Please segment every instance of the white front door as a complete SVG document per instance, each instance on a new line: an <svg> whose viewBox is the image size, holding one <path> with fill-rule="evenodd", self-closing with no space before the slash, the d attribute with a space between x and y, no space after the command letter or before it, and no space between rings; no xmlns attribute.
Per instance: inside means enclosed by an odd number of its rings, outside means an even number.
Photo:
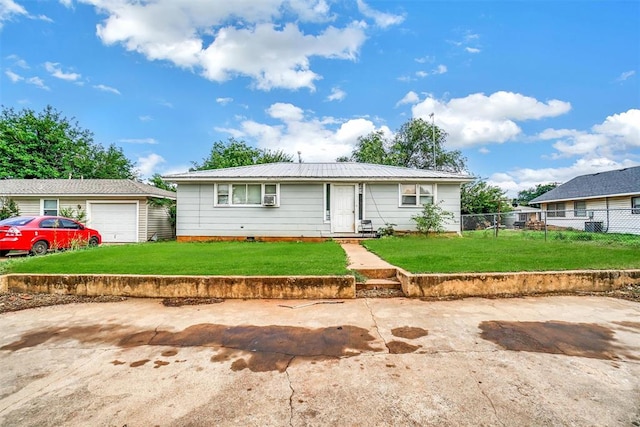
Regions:
<svg viewBox="0 0 640 427"><path fill-rule="evenodd" d="M345 232L343 233L355 232L355 185L332 185L331 210L331 226L332 232L336 233Z"/></svg>

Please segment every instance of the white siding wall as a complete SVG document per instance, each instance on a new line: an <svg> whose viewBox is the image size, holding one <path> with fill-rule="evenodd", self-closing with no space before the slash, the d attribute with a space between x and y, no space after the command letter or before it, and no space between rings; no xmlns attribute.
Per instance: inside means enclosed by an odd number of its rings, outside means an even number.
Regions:
<svg viewBox="0 0 640 427"><path fill-rule="evenodd" d="M263 236L286 237L315 237L328 236L330 232L330 224L323 221L323 184L293 184L281 183L280 188L280 207L238 207L214 206L214 184L179 184L177 193L178 197L177 236Z"/></svg>
<svg viewBox="0 0 640 427"><path fill-rule="evenodd" d="M223 237L241 236L270 237L331 237L331 224L324 221L324 183L280 183L280 207L240 207L214 206L214 184L179 184L177 194L178 199L177 236L200 236ZM395 229L401 231L415 231L415 223L410 217L421 212L422 207L399 207L399 187L397 183L383 184L365 184L363 219L372 219L374 229L378 229L388 223L396 224ZM437 200L442 202L441 206L455 215L454 220L445 226L448 231L456 232L460 230L460 186L456 184L438 184L437 189Z"/></svg>
<svg viewBox="0 0 640 427"><path fill-rule="evenodd" d="M375 230L382 227L387 223L395 224L394 229L398 231L416 231L415 222L410 218L422 211L422 207L399 207L399 187L398 183L384 184L371 183L366 185L365 209L364 219L371 219ZM446 224L445 229L450 232L460 232L460 184L437 184L436 191L437 202L443 209L454 213L454 218Z"/></svg>
<svg viewBox="0 0 640 427"><path fill-rule="evenodd" d="M586 204L587 216L589 211L593 211L593 220L589 216L583 217L575 216L574 207L574 201L569 201L565 202L565 217L547 217L547 224L560 227L571 228L578 230L585 230L585 222L601 222L603 231L611 233L627 233L640 234L640 214L631 214L631 196L626 196L606 199L594 199L586 200ZM548 204L542 204L542 210L548 210Z"/></svg>
<svg viewBox="0 0 640 427"><path fill-rule="evenodd" d="M155 206L147 204L148 216L148 227L146 240L150 239L156 232L158 239L163 240L171 239L175 238L173 229L171 226L168 215L167 208L163 206Z"/></svg>

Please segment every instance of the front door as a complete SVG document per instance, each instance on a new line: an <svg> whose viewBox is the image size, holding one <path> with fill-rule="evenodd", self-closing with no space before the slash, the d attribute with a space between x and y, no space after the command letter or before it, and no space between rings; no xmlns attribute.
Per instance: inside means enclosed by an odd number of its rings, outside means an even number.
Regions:
<svg viewBox="0 0 640 427"><path fill-rule="evenodd" d="M344 233L355 232L355 185L332 185L331 210L331 228L333 233Z"/></svg>

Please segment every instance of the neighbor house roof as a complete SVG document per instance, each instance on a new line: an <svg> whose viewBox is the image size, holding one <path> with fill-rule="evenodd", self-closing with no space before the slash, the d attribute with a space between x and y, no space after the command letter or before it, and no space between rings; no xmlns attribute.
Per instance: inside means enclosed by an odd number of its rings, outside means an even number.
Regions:
<svg viewBox="0 0 640 427"><path fill-rule="evenodd" d="M0 181L0 195L9 196L58 196L63 195L86 196L106 195L117 196L142 196L175 199L176 193L132 180L122 179L5 179Z"/></svg>
<svg viewBox="0 0 640 427"><path fill-rule="evenodd" d="M585 199L640 194L640 166L579 176L545 193L530 201L530 204L581 199Z"/></svg>
<svg viewBox="0 0 640 427"><path fill-rule="evenodd" d="M163 177L171 182L238 180L254 181L261 180L301 181L336 180L348 181L361 180L371 181L424 180L438 180L460 182L470 181L474 179L470 175L439 171L418 169L363 163L340 162L332 163L274 163L228 168L197 171L168 175Z"/></svg>

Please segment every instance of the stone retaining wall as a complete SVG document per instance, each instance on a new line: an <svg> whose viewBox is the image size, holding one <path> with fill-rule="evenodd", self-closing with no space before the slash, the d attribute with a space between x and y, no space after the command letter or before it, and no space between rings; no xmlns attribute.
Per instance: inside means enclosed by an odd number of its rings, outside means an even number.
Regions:
<svg viewBox="0 0 640 427"><path fill-rule="evenodd" d="M592 271L588 270L541 272L493 273L437 274L412 274L399 269L396 277L401 282L403 293L408 297L474 297L509 295L526 295L581 291L586 292L599 292L617 289L627 285L640 283L640 270L604 270Z"/></svg>
<svg viewBox="0 0 640 427"><path fill-rule="evenodd" d="M63 294L93 296L107 295L137 297L197 297L267 299L296 299L355 298L356 282L354 276L246 276L157 276L135 275L55 275L9 274L0 279L0 292L37 293Z"/></svg>

